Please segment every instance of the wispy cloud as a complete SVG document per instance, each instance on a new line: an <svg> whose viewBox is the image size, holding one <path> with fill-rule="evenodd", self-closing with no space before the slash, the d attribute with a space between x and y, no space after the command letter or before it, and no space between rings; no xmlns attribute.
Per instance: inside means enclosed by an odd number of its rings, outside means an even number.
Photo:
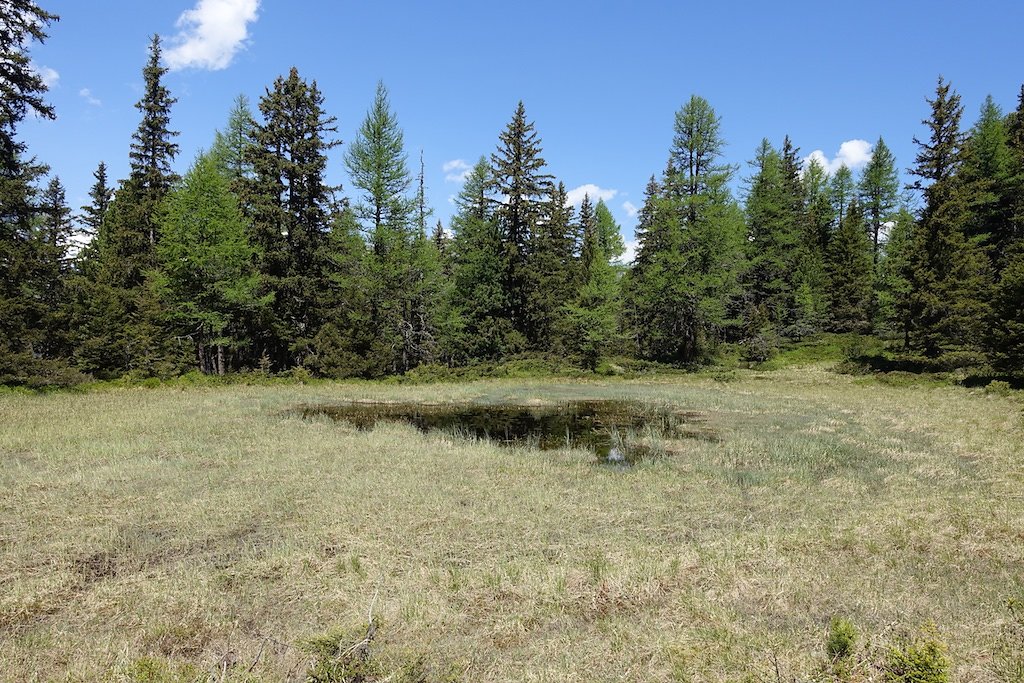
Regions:
<svg viewBox="0 0 1024 683"><path fill-rule="evenodd" d="M618 194L618 190L612 189L605 189L591 183L580 186L571 190L567 194L566 206L576 206L582 203L584 196L589 196L591 202L595 203L599 200L609 201Z"/></svg>
<svg viewBox="0 0 1024 683"><path fill-rule="evenodd" d="M442 169L445 174L445 182L461 184L466 180L472 171L472 167L463 159L454 159L443 164Z"/></svg>
<svg viewBox="0 0 1024 683"><path fill-rule="evenodd" d="M79 96L83 98L89 105L96 107L102 107L102 101L94 96L89 88L82 88L79 92Z"/></svg>
<svg viewBox="0 0 1024 683"><path fill-rule="evenodd" d="M639 212L639 208L629 201L625 201L622 205L623 210L626 211L627 215L631 218L635 218Z"/></svg>
<svg viewBox="0 0 1024 683"><path fill-rule="evenodd" d="M863 167L872 159L871 143L861 139L853 139L842 143L835 157L829 159L822 150L816 150L810 153L804 160L805 166L812 159L816 159L829 174L834 173L843 166L853 170Z"/></svg>
<svg viewBox="0 0 1024 683"><path fill-rule="evenodd" d="M32 64L32 68L39 76L48 89L56 86L60 78L60 74L54 69L49 67Z"/></svg>
<svg viewBox="0 0 1024 683"><path fill-rule="evenodd" d="M220 70L228 67L238 51L244 47L248 34L248 25L257 20L260 0L198 0L195 7L182 13L176 24L180 32L169 41L171 48L165 52L165 59L169 69L176 70L188 68L211 70Z"/></svg>

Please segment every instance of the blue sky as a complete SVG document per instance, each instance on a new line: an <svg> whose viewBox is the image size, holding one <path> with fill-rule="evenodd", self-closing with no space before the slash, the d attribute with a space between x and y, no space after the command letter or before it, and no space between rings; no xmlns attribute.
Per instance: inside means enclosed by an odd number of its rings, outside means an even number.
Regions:
<svg viewBox="0 0 1024 683"><path fill-rule="evenodd" d="M137 109L149 35L163 35L172 71L165 81L177 99L171 126L181 132L177 169L181 173L224 123L233 98L243 92L255 103L274 79L295 65L303 77L317 80L343 141L352 139L370 104L379 78L388 86L414 170L423 149L429 201L447 225L461 165L491 153L520 98L540 134L550 171L570 189L585 188L603 196L630 239L647 178L663 169L671 139L674 113L694 92L708 99L722 118L727 162L739 165L741 177L763 136L778 144L789 133L805 157L816 152L831 162L865 163L871 144L882 134L903 170L914 162L913 135L924 136L921 122L941 72L964 97L966 126L971 124L986 93L1006 110L1013 109L1024 75L1024 3L1010 0L972 3L913 0L849 2L534 2L372 2L284 0L39 0L43 8L61 15L45 45L33 47L33 62L53 81L49 98L58 111L56 122L28 121L21 131L32 152L64 180L72 206L84 204L95 164L104 159L114 180L127 176L129 139L139 122ZM352 192L341 163L342 147L334 151L329 178Z"/></svg>

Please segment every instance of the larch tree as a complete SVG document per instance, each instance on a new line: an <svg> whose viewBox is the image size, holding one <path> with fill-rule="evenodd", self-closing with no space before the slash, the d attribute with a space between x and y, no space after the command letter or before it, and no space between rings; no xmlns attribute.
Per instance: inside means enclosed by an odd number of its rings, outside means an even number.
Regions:
<svg viewBox="0 0 1024 683"><path fill-rule="evenodd" d="M410 195L413 179L408 167L402 132L384 84L379 81L373 103L345 154L345 163L354 187L360 191L355 206L355 212L370 242L369 265L371 322L377 334L371 353L374 374L383 375L404 372L433 357L434 336L425 302L427 279L436 284L437 261L425 248L425 222L420 230L417 197Z"/></svg>
<svg viewBox="0 0 1024 683"><path fill-rule="evenodd" d="M155 285L168 311L169 322L176 337L192 339L195 351L195 368L206 374L224 374L233 365L232 360L247 344L245 321L260 314L260 309L269 305L272 294L257 295L259 281L254 265L254 251L246 237L246 222L239 207L237 198L231 191L231 176L216 153L208 152L198 157L181 182L166 198L161 216L161 239L156 249L160 268Z"/></svg>
<svg viewBox="0 0 1024 683"><path fill-rule="evenodd" d="M877 266L881 256L886 227L892 220L900 205L899 184L895 158L881 136L872 149L872 157L862 172L858 185L858 194L867 229L872 245L872 262Z"/></svg>

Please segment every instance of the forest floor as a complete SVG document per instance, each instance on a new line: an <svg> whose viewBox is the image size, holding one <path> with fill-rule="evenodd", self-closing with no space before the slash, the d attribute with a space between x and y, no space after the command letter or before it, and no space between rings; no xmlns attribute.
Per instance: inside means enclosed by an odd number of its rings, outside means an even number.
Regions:
<svg viewBox="0 0 1024 683"><path fill-rule="evenodd" d="M826 679L831 675L825 645L832 617L846 617L860 632L848 673L853 680L880 680L886 655L907 633L944 642L957 681L1004 681L1022 660L1014 639L1024 637L1007 600L1024 597L1024 427L1020 398L941 384L888 385L810 365L763 372L744 370L637 380L500 380L412 386L361 383L108 390L84 393L0 394L0 679L94 681L460 680L465 681L693 681ZM664 455L626 470L602 466L584 450L508 448L389 423L366 432L326 418L302 418L299 405L352 400L548 402L576 398L636 399L699 412L716 438L679 440ZM343 664L358 659L371 673L365 679L341 677Z"/></svg>

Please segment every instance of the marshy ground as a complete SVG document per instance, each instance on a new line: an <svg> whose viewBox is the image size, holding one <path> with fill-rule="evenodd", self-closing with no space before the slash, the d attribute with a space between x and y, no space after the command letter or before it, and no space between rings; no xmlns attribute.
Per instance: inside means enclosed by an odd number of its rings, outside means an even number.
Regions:
<svg viewBox="0 0 1024 683"><path fill-rule="evenodd" d="M1015 398L949 386L893 386L805 367L763 373L740 371L722 382L701 374L643 381L485 381L452 385L390 386L371 383L113 390L81 394L0 394L0 680L305 680L318 639L364 631L370 610L377 625L370 648L383 671L401 672L415 661L428 680L641 681L807 678L822 675L829 620L840 615L857 625L865 653L933 623L959 680L999 681L1009 641L1007 600L1024 594L1024 461L1020 402ZM539 406L599 399L684 410L695 434L639 434L654 450L628 469L602 466L593 450L573 444L551 450L513 446L382 420L371 429L303 411L302 406L343 405L358 401Z"/></svg>

